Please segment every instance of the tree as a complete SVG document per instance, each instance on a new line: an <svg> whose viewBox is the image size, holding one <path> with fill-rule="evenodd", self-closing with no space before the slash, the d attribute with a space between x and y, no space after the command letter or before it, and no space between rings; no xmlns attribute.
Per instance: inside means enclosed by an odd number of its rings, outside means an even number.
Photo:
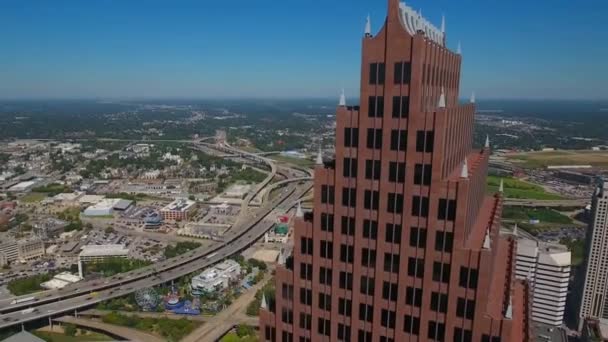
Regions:
<svg viewBox="0 0 608 342"><path fill-rule="evenodd" d="M66 324L64 327L64 334L68 336L75 336L77 332L77 329L75 325L71 324Z"/></svg>
<svg viewBox="0 0 608 342"><path fill-rule="evenodd" d="M115 229L113 227L109 226L105 228L104 232L107 234L111 234L115 232Z"/></svg>

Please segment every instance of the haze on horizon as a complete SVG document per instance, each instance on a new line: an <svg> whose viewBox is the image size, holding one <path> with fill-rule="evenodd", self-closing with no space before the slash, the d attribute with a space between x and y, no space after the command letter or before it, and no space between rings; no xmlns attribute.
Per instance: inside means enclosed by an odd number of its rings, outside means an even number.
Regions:
<svg viewBox="0 0 608 342"><path fill-rule="evenodd" d="M386 12L386 0L313 0L305 2L260 0L256 2L241 0L204 2L187 0L136 2L108 1L103 2L10 0L0 3L0 19L5 29L0 30L3 52L0 56L0 99L43 98L319 98L337 98L340 88L345 88L348 98L358 95L361 40L366 15L370 12L374 34L380 29ZM415 0L406 3L421 9L424 16L439 27L442 12L446 14L448 47L454 50L460 40L463 52L461 96L466 97L474 89L478 98L585 99L606 99L608 95L608 45L604 44L608 29L603 23L608 3L597 0L583 0L575 2L543 0L531 2L520 0L505 2L433 0L429 1Z"/></svg>

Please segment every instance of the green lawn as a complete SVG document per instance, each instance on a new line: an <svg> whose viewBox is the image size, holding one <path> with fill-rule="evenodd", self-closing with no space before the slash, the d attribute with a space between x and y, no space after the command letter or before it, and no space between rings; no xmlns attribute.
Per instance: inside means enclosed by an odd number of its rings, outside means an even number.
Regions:
<svg viewBox="0 0 608 342"><path fill-rule="evenodd" d="M531 208L525 207L505 206L503 209L503 213L502 218L522 222L527 222L531 219L536 219L540 220L540 224L559 224L563 225L568 224L572 224L573 220L569 217L562 214L554 210L545 208Z"/></svg>
<svg viewBox="0 0 608 342"><path fill-rule="evenodd" d="M39 202L43 200L47 197L47 194L34 192L31 192L27 194L20 198L20 201L26 203L35 203Z"/></svg>
<svg viewBox="0 0 608 342"><path fill-rule="evenodd" d="M487 176L487 191L491 193L496 193L499 188L500 180L502 179L504 183L504 195L508 198L525 199L548 200L556 200L563 199L562 197L556 194L546 192L542 187L536 184L530 183L513 178L508 178L510 177L503 178L496 176Z"/></svg>
<svg viewBox="0 0 608 342"><path fill-rule="evenodd" d="M111 341L115 340L108 336L101 334L93 332L87 332L86 334L77 336L68 336L61 333L42 331L36 331L32 333L42 339L48 342L73 342L96 341Z"/></svg>

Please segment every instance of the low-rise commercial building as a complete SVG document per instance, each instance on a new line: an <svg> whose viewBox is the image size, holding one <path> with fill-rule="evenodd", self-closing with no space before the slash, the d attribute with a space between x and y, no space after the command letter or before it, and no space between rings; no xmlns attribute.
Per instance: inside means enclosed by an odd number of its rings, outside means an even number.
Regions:
<svg viewBox="0 0 608 342"><path fill-rule="evenodd" d="M42 257L45 255L46 250L44 244L42 240L38 238L28 240L20 241L18 243L18 254L20 260L30 260Z"/></svg>
<svg viewBox="0 0 608 342"><path fill-rule="evenodd" d="M18 259L19 255L19 249L16 241L7 241L9 242L0 243L0 254L2 254L7 263L13 262L14 261Z"/></svg>
<svg viewBox="0 0 608 342"><path fill-rule="evenodd" d="M81 278L68 272L63 272L56 275L50 280L41 284L40 286L45 289L51 290L52 289L59 289L64 287L70 284L75 283L81 280Z"/></svg>
<svg viewBox="0 0 608 342"><path fill-rule="evenodd" d="M566 246L527 239L519 239L517 245L516 268L516 277L520 279L528 279L532 292L532 317L534 321L554 326L560 326L563 322L571 265L571 253Z"/></svg>
<svg viewBox="0 0 608 342"><path fill-rule="evenodd" d="M122 245L118 244L108 244L106 245L89 245L83 246L80 253L78 257L78 264L79 274L80 278L84 278L82 264L85 262L92 262L99 261L111 258L127 258L129 254L129 249Z"/></svg>
<svg viewBox="0 0 608 342"><path fill-rule="evenodd" d="M236 261L229 259L208 269L207 269L200 274L192 278L191 286L194 293L202 293L204 292L209 293L222 290L228 287L231 281L239 280L238 279L241 273L241 267Z"/></svg>
<svg viewBox="0 0 608 342"><path fill-rule="evenodd" d="M179 198L174 201L160 210L161 214L164 220L173 221L183 221L187 220L190 212L195 208L196 202L185 198Z"/></svg>

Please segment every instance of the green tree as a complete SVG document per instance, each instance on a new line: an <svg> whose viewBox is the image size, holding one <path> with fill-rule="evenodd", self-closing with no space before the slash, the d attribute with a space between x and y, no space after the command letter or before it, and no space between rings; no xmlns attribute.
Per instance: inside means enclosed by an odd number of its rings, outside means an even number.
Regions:
<svg viewBox="0 0 608 342"><path fill-rule="evenodd" d="M64 332L64 334L68 336L75 336L77 332L77 329L75 325L71 324L67 324L63 326Z"/></svg>

